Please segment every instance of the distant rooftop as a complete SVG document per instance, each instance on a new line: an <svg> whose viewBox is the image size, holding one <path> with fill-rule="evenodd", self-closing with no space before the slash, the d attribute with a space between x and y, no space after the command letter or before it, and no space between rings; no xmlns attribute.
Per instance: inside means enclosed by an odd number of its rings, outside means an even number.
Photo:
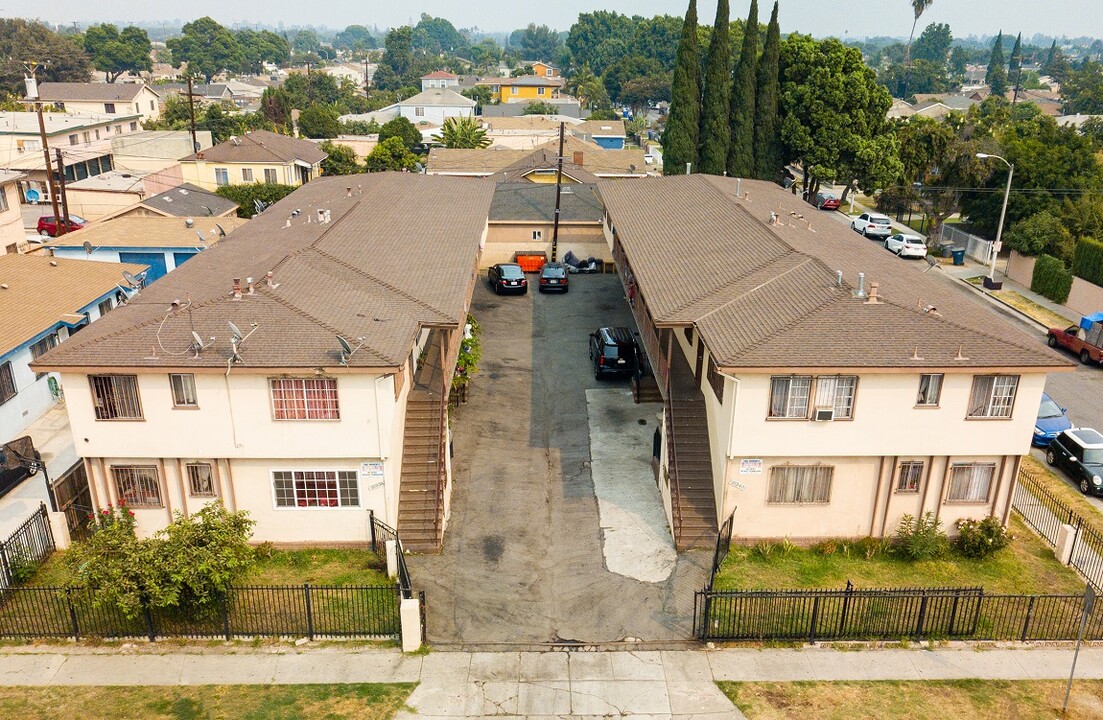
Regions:
<svg viewBox="0 0 1103 720"><path fill-rule="evenodd" d="M91 128L139 119L141 115L135 114L69 113L58 113L48 112L43 114L47 135L56 135L68 133L86 128ZM40 131L36 113L24 111L16 112L0 112L0 134L15 135L38 135Z"/></svg>
<svg viewBox="0 0 1103 720"><path fill-rule="evenodd" d="M103 102L107 103L116 102L132 102L146 85L142 83L87 83L65 82L46 82L39 85L39 98L46 102ZM156 95L156 90L149 88Z"/></svg>

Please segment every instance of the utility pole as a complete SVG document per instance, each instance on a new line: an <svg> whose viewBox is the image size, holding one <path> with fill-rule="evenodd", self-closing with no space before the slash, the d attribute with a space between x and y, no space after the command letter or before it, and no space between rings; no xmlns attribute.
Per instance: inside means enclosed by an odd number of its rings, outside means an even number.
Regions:
<svg viewBox="0 0 1103 720"><path fill-rule="evenodd" d="M57 175L62 207L62 212L64 223L58 224L59 234L70 232L70 216L67 201L65 172L61 148L55 149L58 170Z"/></svg>
<svg viewBox="0 0 1103 720"><path fill-rule="evenodd" d="M40 134L40 139L44 155L46 184L50 197L55 226L59 217L59 212L56 192L54 190L53 170L50 156L42 106L39 96L35 74L37 63L29 62L24 65L30 75L25 75L25 83L28 101L34 104L37 115Z"/></svg>
<svg viewBox="0 0 1103 720"><path fill-rule="evenodd" d="M193 149L193 152L198 152L200 148L196 135L196 128L194 106L193 79L190 73L187 79L190 130Z"/></svg>
<svg viewBox="0 0 1103 720"><path fill-rule="evenodd" d="M557 250L561 208L562 174L563 165L564 141L565 140L564 131L565 123L560 121L559 136L559 147L557 164L556 187L556 195L553 226L553 233L551 255L551 262L557 261Z"/></svg>

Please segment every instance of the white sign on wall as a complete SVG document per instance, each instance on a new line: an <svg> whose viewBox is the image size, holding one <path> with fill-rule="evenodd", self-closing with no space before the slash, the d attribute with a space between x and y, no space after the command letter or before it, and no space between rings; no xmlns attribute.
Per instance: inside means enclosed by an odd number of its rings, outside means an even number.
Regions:
<svg viewBox="0 0 1103 720"><path fill-rule="evenodd" d="M384 484L384 467L383 462L379 461L361 462L360 474L361 478L367 483L367 490L372 491L381 488Z"/></svg>
<svg viewBox="0 0 1103 720"><path fill-rule="evenodd" d="M742 475L761 475L763 471L763 459L740 459L739 474Z"/></svg>

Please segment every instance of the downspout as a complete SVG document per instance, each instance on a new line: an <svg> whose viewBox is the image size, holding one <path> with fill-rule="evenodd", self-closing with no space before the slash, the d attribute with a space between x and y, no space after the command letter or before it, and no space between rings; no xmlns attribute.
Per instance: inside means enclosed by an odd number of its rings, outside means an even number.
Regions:
<svg viewBox="0 0 1103 720"><path fill-rule="evenodd" d="M379 384L386 376L376 377L374 384L374 400L376 419L379 456L384 466L383 496L385 516L388 522L391 523L390 508L388 498L388 489L389 478L393 476L393 469L387 460L388 456L384 437L382 417L379 398ZM397 517L394 517L393 526L397 527ZM414 382L411 377L410 383Z"/></svg>

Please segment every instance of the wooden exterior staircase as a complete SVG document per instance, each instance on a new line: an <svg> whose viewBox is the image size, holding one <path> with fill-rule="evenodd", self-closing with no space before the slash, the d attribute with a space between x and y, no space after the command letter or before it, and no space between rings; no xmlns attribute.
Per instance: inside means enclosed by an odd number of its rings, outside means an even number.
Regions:
<svg viewBox="0 0 1103 720"><path fill-rule="evenodd" d="M671 360L669 388L665 400L667 462L670 481L675 546L678 551L713 548L716 540L718 529L708 423L704 398L685 357L680 351L674 351Z"/></svg>

